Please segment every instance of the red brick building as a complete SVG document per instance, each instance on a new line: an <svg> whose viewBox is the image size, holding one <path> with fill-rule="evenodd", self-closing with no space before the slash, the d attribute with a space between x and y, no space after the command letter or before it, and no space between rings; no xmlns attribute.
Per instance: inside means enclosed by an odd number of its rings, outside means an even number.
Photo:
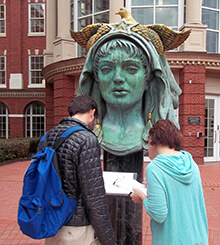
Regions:
<svg viewBox="0 0 220 245"><path fill-rule="evenodd" d="M78 47L70 36L69 29L80 30L87 25L94 23L117 23L121 18L114 13L121 7L127 7L134 18L143 25L162 23L176 30L193 30L188 40L176 50L165 53L166 57L177 82L182 90L179 100L180 104L177 113L181 130L183 134L183 148L191 153L198 164L220 161L220 28L220 1L198 0L151 0L147 1L135 0L96 0L92 1L64 0L0 0L0 137L5 138L18 136L25 137L38 137L58 123L60 119L68 115L67 107L71 99L77 94L79 77L85 62L83 55L84 51ZM144 244L148 244L149 232L149 221L143 216L143 236ZM41 74L41 69L44 65L43 78ZM146 157L145 162L150 161Z"/></svg>
<svg viewBox="0 0 220 245"><path fill-rule="evenodd" d="M37 137L58 123L61 118L67 115L67 106L72 97L76 95L78 88L78 80L84 64L83 51L76 44L70 36L69 29L80 30L86 25L98 22L111 23L117 23L121 18L114 13L122 6L127 7L135 19L142 24L162 23L176 30L192 30L190 37L179 49L165 54L176 80L183 92L180 98L180 104L177 114L184 138L184 149L192 153L197 163L202 164L207 161L220 161L220 116L218 112L220 107L220 27L215 20L220 19L220 6L219 1L200 1L182 0L150 1L144 5L142 1L120 0L114 0L96 1L90 5L90 1L36 0L0 0L0 138L17 136L28 137ZM45 66L42 77L39 69Z"/></svg>
<svg viewBox="0 0 220 245"><path fill-rule="evenodd" d="M0 0L0 138L6 138L18 136L23 137L38 137L44 133L45 129L45 83L41 71L44 65L44 57L43 55L46 44L45 11L45 0L36 1L30 0Z"/></svg>
<svg viewBox="0 0 220 245"><path fill-rule="evenodd" d="M55 3L48 1L47 24L50 25L50 30L47 34L47 46L45 54L46 66L43 71L44 76L47 82L46 95L47 123L47 129L58 123L61 118L67 114L66 108L72 97L76 95L78 87L78 80L84 64L85 58L80 58L83 54L83 50L74 43L69 34L69 28L76 30L80 30L85 26L96 22L117 23L121 18L114 13L122 6L128 7L133 17L142 24L147 24L162 23L174 29L182 31L191 29L191 35L178 49L171 52L166 52L166 57L177 82L182 90L180 98L180 104L177 114L182 132L184 136L183 143L183 147L191 153L198 164L211 161L220 161L220 117L218 112L220 107L220 62L219 27L214 25L213 16L220 15L220 7L217 3L206 1L177 0L169 1L149 1L149 3L144 4L138 1L117 1L115 0L99 2L99 7L94 6L87 1L78 2L74 0L70 2L58 1ZM56 21L57 25L52 24ZM67 13L70 12L70 17Z"/></svg>

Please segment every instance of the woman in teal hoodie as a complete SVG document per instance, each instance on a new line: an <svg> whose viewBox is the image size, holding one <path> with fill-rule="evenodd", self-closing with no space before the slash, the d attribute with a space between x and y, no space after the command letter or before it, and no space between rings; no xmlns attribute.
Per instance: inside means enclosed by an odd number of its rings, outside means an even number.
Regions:
<svg viewBox="0 0 220 245"><path fill-rule="evenodd" d="M204 199L200 173L197 165L194 161L189 153L181 150L181 143L182 135L175 125L171 121L161 119L154 124L149 133L149 156L152 161L146 168L147 190L147 196L136 188L131 195L132 200L136 203L143 203L147 213L151 218L152 245L208 245L208 230L206 209Z"/></svg>

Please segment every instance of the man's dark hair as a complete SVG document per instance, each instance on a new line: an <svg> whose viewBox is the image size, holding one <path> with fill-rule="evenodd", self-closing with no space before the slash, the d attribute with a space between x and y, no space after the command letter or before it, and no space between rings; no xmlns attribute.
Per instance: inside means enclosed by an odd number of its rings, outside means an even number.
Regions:
<svg viewBox="0 0 220 245"><path fill-rule="evenodd" d="M97 119L98 113L98 107L96 102L90 97L86 95L79 95L81 96L76 96L70 103L68 107L68 111L70 116L72 117L74 115L78 113L85 113L91 110L91 109L95 109L95 116Z"/></svg>
<svg viewBox="0 0 220 245"><path fill-rule="evenodd" d="M181 133L175 125L174 123L169 120L161 119L157 121L150 130L149 133L149 137L151 137L151 145L156 145L160 144L169 146L169 148L174 149L178 151L181 150L182 146L182 135Z"/></svg>

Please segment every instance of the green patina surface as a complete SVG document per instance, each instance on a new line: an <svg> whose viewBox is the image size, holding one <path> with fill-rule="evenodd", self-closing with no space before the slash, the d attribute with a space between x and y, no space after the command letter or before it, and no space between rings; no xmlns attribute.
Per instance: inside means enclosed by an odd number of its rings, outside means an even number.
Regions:
<svg viewBox="0 0 220 245"><path fill-rule="evenodd" d="M78 94L87 94L92 97L97 101L100 112L99 118L100 126L96 132L98 136L101 147L108 152L115 155L121 156L139 151L147 147L148 133L153 123L161 118L171 120L178 126L175 110L178 106L178 100L181 90L176 82L168 64L164 56L158 54L153 44L134 32L127 32L119 30L118 32L109 33L99 39L90 49L87 56L83 71L80 77Z"/></svg>

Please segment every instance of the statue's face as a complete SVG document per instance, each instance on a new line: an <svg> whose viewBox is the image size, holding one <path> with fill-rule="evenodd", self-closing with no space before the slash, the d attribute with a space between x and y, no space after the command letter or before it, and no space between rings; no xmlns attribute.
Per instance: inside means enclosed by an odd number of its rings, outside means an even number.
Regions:
<svg viewBox="0 0 220 245"><path fill-rule="evenodd" d="M117 49L115 50L111 50L111 54L106 57L102 57L99 59L98 70L98 74L99 86L102 96L106 103L113 104L123 107L131 106L141 100L145 89L146 83L144 75L145 73L144 68L140 59L131 57L123 50Z"/></svg>

